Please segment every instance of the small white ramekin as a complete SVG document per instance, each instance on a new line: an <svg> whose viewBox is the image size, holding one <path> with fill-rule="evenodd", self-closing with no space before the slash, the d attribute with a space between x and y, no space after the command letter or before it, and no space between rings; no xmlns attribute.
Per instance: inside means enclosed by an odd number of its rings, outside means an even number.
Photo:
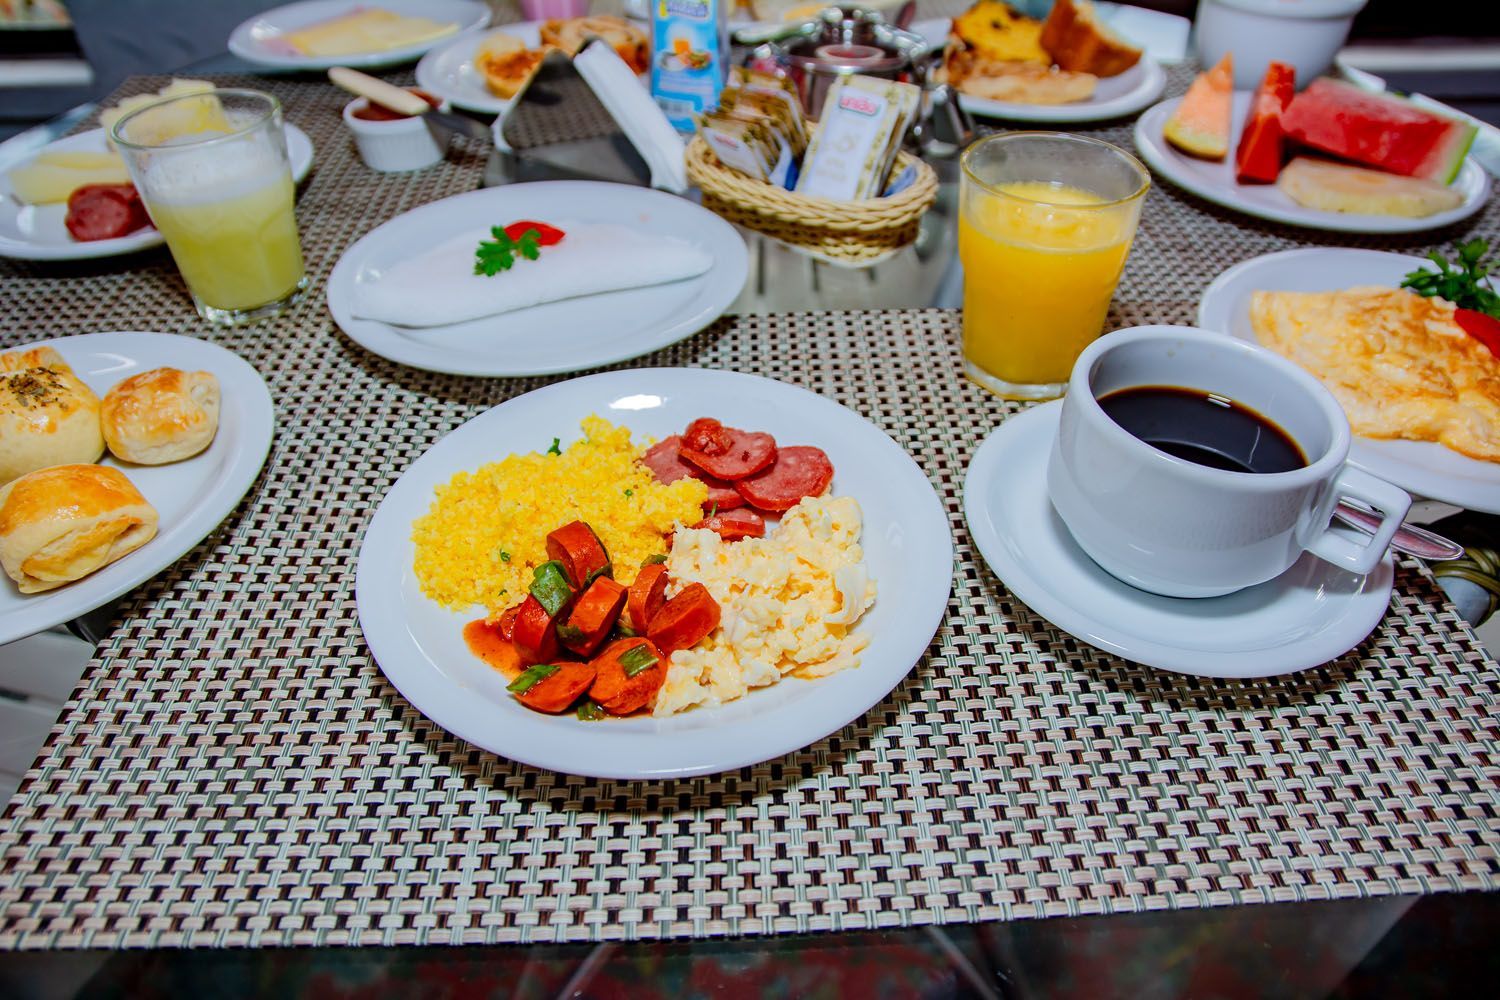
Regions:
<svg viewBox="0 0 1500 1000"><path fill-rule="evenodd" d="M346 104L342 112L343 120L353 135L359 152L366 165L379 172L397 172L421 169L442 161L445 153L422 118L412 117L386 121L371 121L355 117L354 112L368 105L367 98L359 97ZM440 109L448 110L445 101Z"/></svg>
<svg viewBox="0 0 1500 1000"><path fill-rule="evenodd" d="M1367 0L1199 0L1194 26L1200 59L1205 69L1217 63L1225 53L1232 52L1234 88L1249 91L1259 85L1272 59L1294 66L1297 86L1299 91L1318 76L1328 71L1347 37L1355 15L1366 5Z"/></svg>

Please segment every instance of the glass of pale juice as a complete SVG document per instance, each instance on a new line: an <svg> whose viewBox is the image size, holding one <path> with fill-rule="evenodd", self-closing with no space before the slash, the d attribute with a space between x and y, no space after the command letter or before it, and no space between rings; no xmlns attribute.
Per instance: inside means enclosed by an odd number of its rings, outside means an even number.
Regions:
<svg viewBox="0 0 1500 1000"><path fill-rule="evenodd" d="M115 123L110 133L155 226L164 238L200 315L212 323L230 326L255 322L279 314L299 297L307 282L294 212L294 187L289 165L281 105L275 97L254 91L222 89L171 97L135 110Z"/></svg>
<svg viewBox="0 0 1500 1000"><path fill-rule="evenodd" d="M983 138L968 147L962 157L958 246L964 273L962 333L965 373L970 379L1002 397L1012 399L1048 399L1063 395L1076 357L1101 333L1111 299L1123 270L1149 184L1149 173L1134 156L1108 143L1085 137L1049 132L1015 132Z"/></svg>

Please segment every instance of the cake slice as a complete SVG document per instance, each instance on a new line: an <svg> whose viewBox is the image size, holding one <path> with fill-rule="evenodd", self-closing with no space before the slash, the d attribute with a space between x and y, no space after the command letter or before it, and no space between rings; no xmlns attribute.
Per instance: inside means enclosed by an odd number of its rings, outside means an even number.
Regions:
<svg viewBox="0 0 1500 1000"><path fill-rule="evenodd" d="M1116 76L1134 66L1142 56L1142 49L1133 45L1098 20L1095 10L1088 0L1056 0L1041 30L1040 44L1062 70L1092 74L1098 77Z"/></svg>

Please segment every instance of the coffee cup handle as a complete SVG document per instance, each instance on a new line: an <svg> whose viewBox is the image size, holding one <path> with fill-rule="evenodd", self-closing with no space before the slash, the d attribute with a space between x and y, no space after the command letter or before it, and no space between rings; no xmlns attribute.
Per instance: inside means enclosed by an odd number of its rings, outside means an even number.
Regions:
<svg viewBox="0 0 1500 1000"><path fill-rule="evenodd" d="M1384 556L1395 533L1401 525L1410 507L1411 498L1404 490L1365 472L1346 465L1341 471L1331 489L1324 520L1331 516L1333 507L1343 496L1357 500L1375 509L1382 519L1377 530L1361 544L1351 540L1346 533L1336 532L1329 525L1307 546L1308 550L1322 559L1360 574L1367 574L1375 568Z"/></svg>

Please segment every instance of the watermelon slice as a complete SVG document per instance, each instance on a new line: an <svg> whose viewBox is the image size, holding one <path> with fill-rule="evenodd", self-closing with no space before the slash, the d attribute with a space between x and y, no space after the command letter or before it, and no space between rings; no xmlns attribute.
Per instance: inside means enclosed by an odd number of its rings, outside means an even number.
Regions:
<svg viewBox="0 0 1500 1000"><path fill-rule="evenodd" d="M1448 184L1456 177L1477 132L1477 126L1422 109L1403 99L1387 94L1366 92L1349 83L1320 77L1292 99L1281 120L1288 138L1324 152L1393 173Z"/></svg>
<svg viewBox="0 0 1500 1000"><path fill-rule="evenodd" d="M1227 52L1217 65L1196 77L1163 128L1163 135L1167 142L1190 155L1221 161L1228 153L1232 103L1232 55Z"/></svg>
<svg viewBox="0 0 1500 1000"><path fill-rule="evenodd" d="M1295 71L1293 66L1271 60L1264 77L1252 99L1249 113L1236 150L1236 179L1241 183L1271 183L1275 181L1283 165L1285 144L1281 116L1295 93Z"/></svg>

